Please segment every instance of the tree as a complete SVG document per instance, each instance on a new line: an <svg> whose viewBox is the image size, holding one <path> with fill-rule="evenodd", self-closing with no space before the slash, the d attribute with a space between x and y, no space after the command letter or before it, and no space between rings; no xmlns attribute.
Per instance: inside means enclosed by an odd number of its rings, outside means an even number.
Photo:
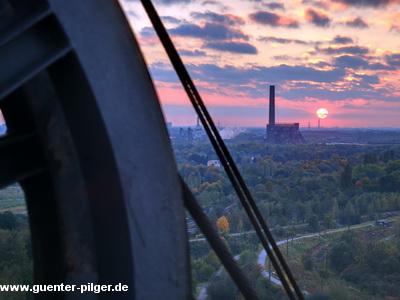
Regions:
<svg viewBox="0 0 400 300"><path fill-rule="evenodd" d="M347 164L344 171L342 172L341 177L341 186L344 188L348 188L352 186L352 168Z"/></svg>
<svg viewBox="0 0 400 300"><path fill-rule="evenodd" d="M229 224L228 220L224 215L217 220L216 225L219 232L228 232L229 230Z"/></svg>
<svg viewBox="0 0 400 300"><path fill-rule="evenodd" d="M315 232L319 230L319 225L317 217L314 213L308 220L308 227L310 231Z"/></svg>

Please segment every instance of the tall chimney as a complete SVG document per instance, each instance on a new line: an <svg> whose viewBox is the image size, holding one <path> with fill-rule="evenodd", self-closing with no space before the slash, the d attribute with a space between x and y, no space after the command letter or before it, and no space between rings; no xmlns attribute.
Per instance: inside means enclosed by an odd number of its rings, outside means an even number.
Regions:
<svg viewBox="0 0 400 300"><path fill-rule="evenodd" d="M276 86L272 85L270 87L270 93L269 98L270 96L269 109L269 123L270 127L274 127L275 125L275 87Z"/></svg>

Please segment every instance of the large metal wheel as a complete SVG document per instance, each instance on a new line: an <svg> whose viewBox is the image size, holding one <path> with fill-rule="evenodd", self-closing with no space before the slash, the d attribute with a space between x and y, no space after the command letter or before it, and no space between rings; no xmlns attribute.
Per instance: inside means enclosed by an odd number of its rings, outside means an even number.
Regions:
<svg viewBox="0 0 400 300"><path fill-rule="evenodd" d="M135 39L117 1L103 0L35 0L0 0L0 7L0 107L7 123L8 133L0 139L0 185L4 186L18 181L25 191L31 230L34 261L34 284L126 284L129 288L127 292L90 294L70 293L35 293L37 299L190 299L190 274L183 202L175 164L163 118L150 77Z"/></svg>

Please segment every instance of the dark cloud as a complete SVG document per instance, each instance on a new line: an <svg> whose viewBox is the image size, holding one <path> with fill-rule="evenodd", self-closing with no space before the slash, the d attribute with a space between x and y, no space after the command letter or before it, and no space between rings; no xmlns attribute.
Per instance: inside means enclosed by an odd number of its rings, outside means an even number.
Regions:
<svg viewBox="0 0 400 300"><path fill-rule="evenodd" d="M174 17L170 16L163 16L161 17L160 17L162 21L174 24L178 24L182 23L182 21Z"/></svg>
<svg viewBox="0 0 400 300"><path fill-rule="evenodd" d="M283 3L273 2L269 2L271 3L263 3L263 6L271 10L285 10L285 7Z"/></svg>
<svg viewBox="0 0 400 300"><path fill-rule="evenodd" d="M399 4L399 1L397 0L333 0L336 2L344 4L348 6L370 7L389 6L387 5L395 4Z"/></svg>
<svg viewBox="0 0 400 300"><path fill-rule="evenodd" d="M345 36L337 35L337 37L336 35L332 41L333 44L349 44L353 43L353 39L349 37Z"/></svg>
<svg viewBox="0 0 400 300"><path fill-rule="evenodd" d="M319 48L317 49L318 51L323 53L332 55L345 54L355 54L353 55L362 54L360 55L369 53L369 49L367 47L359 46L343 46L339 47L331 47Z"/></svg>
<svg viewBox="0 0 400 300"><path fill-rule="evenodd" d="M379 84L381 79L376 75L365 75L357 74L344 68L335 67L325 71L315 69L311 67L300 66L282 65L270 67L254 66L246 68L242 68L229 65L222 67L212 64L188 64L187 66L189 71L195 80L211 83L214 88L208 92L215 91L215 88L222 87L225 92L220 92L231 97L232 93L237 97L247 96L253 98L265 97L270 84L283 85L287 86L279 92L279 96L286 99L296 101L301 101L306 97L319 99L340 100L361 98L366 99L379 99L387 101L397 101L388 90L384 89L375 88L374 85ZM150 65L150 71L155 80L171 83L179 82L177 76L169 65L162 63ZM368 67L368 61L364 60L352 61L346 60L347 65L352 64L361 67ZM346 81L347 87L346 89L340 84L349 73L357 80L350 81ZM200 83L199 89L204 90Z"/></svg>
<svg viewBox="0 0 400 300"><path fill-rule="evenodd" d="M311 8L308 8L305 13L305 16L306 20L315 25L319 27L329 27L331 20L328 15L323 12L317 11Z"/></svg>
<svg viewBox="0 0 400 300"><path fill-rule="evenodd" d="M245 22L242 17L235 16L231 14L220 14L209 11L208 11L204 13L195 12L191 13L191 16L197 19L204 19L208 21L222 23L229 25L241 25L245 24Z"/></svg>
<svg viewBox="0 0 400 300"><path fill-rule="evenodd" d="M267 37L262 37L258 39L259 41L266 42L270 42L282 44L288 44L292 43L301 45L305 45L309 44L309 43L302 40L295 39L281 38L274 37L270 36L265 36Z"/></svg>
<svg viewBox="0 0 400 300"><path fill-rule="evenodd" d="M296 66L284 65L286 64L271 67L255 66L248 68L239 68L232 66L227 66L221 67L210 64L201 64L203 65L190 66L191 69L196 70L199 79L209 82L215 82L223 84L241 85L248 84L258 84L261 82L270 82L283 83L289 81L295 80L320 82L324 82L328 83L342 80L346 73L345 69L337 68L326 71L317 70L313 68L298 65Z"/></svg>
<svg viewBox="0 0 400 300"><path fill-rule="evenodd" d="M257 48L252 45L247 43L235 42L209 42L204 44L205 47L221 51L232 52L230 53L247 54L256 54L258 53Z"/></svg>
<svg viewBox="0 0 400 300"><path fill-rule="evenodd" d="M361 17L357 17L351 20L346 21L345 24L346 25L350 27L364 29L364 28L368 28L369 26Z"/></svg>
<svg viewBox="0 0 400 300"><path fill-rule="evenodd" d="M193 51L194 50L179 49L178 51L180 55L185 56L190 56L195 57L200 56L204 56L207 54L204 51L198 50L197 49Z"/></svg>
<svg viewBox="0 0 400 300"><path fill-rule="evenodd" d="M385 55L385 61L386 61L388 65L398 67L400 67L400 53L396 53L394 54L389 54Z"/></svg>
<svg viewBox="0 0 400 300"><path fill-rule="evenodd" d="M380 80L378 76L376 75L365 75L355 74L354 77L357 78L361 79L362 81L363 82L367 84L379 84L380 82Z"/></svg>
<svg viewBox="0 0 400 300"><path fill-rule="evenodd" d="M278 27L278 26L290 28L297 28L299 27L299 23L297 20L275 13L264 11L258 11L249 15L249 18L253 21L260 24L267 25L274 27Z"/></svg>
<svg viewBox="0 0 400 300"><path fill-rule="evenodd" d="M381 63L373 63L364 68L366 69L379 71L382 70L394 70L398 69L394 66L389 65Z"/></svg>
<svg viewBox="0 0 400 300"><path fill-rule="evenodd" d="M141 36L146 37L152 37L156 36L156 33L153 27L144 27L139 31L141 32L139 32Z"/></svg>
<svg viewBox="0 0 400 300"><path fill-rule="evenodd" d="M343 68L361 69L372 70L394 70L397 69L393 66L391 66L386 64L378 63L369 63L367 59L359 57L348 55L343 55L334 59L334 65Z"/></svg>
<svg viewBox="0 0 400 300"><path fill-rule="evenodd" d="M239 39L248 40L249 37L239 30L222 25L224 24L207 23L203 27L193 24L184 24L177 27L169 30L170 33L174 35L201 38L215 40L220 40Z"/></svg>
<svg viewBox="0 0 400 300"><path fill-rule="evenodd" d="M357 69L362 68L368 66L368 61L362 58L357 57L348 55L343 55L334 59L334 63L336 66L345 67L343 68L349 67L347 68Z"/></svg>

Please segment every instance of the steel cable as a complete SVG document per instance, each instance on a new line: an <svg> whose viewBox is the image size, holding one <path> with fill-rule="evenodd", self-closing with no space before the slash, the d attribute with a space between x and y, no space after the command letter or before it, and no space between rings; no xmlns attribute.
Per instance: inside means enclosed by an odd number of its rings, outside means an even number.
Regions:
<svg viewBox="0 0 400 300"><path fill-rule="evenodd" d="M276 243L253 198L233 160L202 100L183 63L150 0L141 0L142 3L174 67L195 110L198 115L213 146L224 167L227 174L248 216L282 283L286 292L290 299L295 299L292 288L300 300L304 298L287 264ZM282 273L283 268L286 276ZM269 246L271 243L272 251ZM289 281L287 281L286 275Z"/></svg>
<svg viewBox="0 0 400 300"><path fill-rule="evenodd" d="M259 299L256 294L247 278L236 262L231 253L220 237L210 221L205 214L183 179L179 176L183 193L183 197L185 206L208 241L212 248L220 259L225 268L243 295L247 299Z"/></svg>

